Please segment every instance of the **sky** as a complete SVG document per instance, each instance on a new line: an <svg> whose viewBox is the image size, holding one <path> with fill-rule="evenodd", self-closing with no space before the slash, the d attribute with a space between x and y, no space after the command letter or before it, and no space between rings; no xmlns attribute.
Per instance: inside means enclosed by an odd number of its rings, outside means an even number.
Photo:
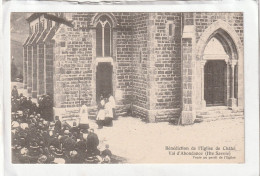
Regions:
<svg viewBox="0 0 260 176"><path fill-rule="evenodd" d="M19 73L22 73L23 65L22 60L23 62L23 46L22 46L24 42L29 35L29 26L26 20L31 14L32 13L20 13L14 12L16 13L11 13L10 29L11 37L11 57L9 58L14 58L15 65L16 65L19 71Z"/></svg>

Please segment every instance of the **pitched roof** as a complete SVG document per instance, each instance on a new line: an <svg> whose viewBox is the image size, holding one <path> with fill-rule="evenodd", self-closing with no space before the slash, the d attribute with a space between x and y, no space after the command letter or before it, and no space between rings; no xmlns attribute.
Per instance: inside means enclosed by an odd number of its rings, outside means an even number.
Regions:
<svg viewBox="0 0 260 176"><path fill-rule="evenodd" d="M68 26L73 27L73 23L72 25L71 21L69 21L64 18L56 16L51 14L45 13L33 13L31 16L26 19L29 23L30 22L38 18L43 15L44 15L44 18L49 19L56 22L64 24Z"/></svg>

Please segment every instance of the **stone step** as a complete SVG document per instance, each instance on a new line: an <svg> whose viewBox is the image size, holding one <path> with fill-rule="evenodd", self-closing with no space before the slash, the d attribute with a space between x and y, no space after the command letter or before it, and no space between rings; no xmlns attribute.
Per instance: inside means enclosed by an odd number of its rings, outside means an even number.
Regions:
<svg viewBox="0 0 260 176"><path fill-rule="evenodd" d="M199 111L198 110L197 115L207 115L220 113L218 114L225 114L230 113L233 111L231 110L210 110L212 111L202 110L204 111Z"/></svg>
<svg viewBox="0 0 260 176"><path fill-rule="evenodd" d="M205 122L215 121L219 120L232 119L244 118L244 116L230 116L226 117L214 118L208 118L202 120Z"/></svg>
<svg viewBox="0 0 260 176"><path fill-rule="evenodd" d="M214 110L212 111L217 110L228 110L229 109L228 106L211 106L209 107L204 108L206 109L204 110L209 111Z"/></svg>
<svg viewBox="0 0 260 176"><path fill-rule="evenodd" d="M242 116L245 114L242 112L234 112L236 113L230 112L232 113L225 113L223 114L219 113L213 114L199 115L195 116L198 118L204 118L202 119L211 118L228 117L237 116Z"/></svg>
<svg viewBox="0 0 260 176"><path fill-rule="evenodd" d="M194 123L208 122L220 120L231 119L237 119L241 118L244 119L244 116L229 116L227 117L222 117L218 118L214 117L208 118L196 118L194 121Z"/></svg>
<svg viewBox="0 0 260 176"><path fill-rule="evenodd" d="M224 115L235 114L243 115L245 113L242 111L235 111L237 112L230 110L218 110L214 111L208 111L198 112L197 115L211 115L220 114Z"/></svg>

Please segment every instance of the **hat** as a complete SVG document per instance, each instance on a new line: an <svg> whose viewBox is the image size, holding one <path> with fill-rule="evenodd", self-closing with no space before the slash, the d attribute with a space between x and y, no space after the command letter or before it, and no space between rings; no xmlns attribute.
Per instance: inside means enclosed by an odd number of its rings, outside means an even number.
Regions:
<svg viewBox="0 0 260 176"><path fill-rule="evenodd" d="M24 155L28 153L28 149L26 148L22 148L20 152L22 156L23 155Z"/></svg>
<svg viewBox="0 0 260 176"><path fill-rule="evenodd" d="M45 163L47 159L47 156L43 155L38 158L38 163Z"/></svg>
<svg viewBox="0 0 260 176"><path fill-rule="evenodd" d="M21 123L20 127L24 130L27 128L28 128L28 124L26 123Z"/></svg>
<svg viewBox="0 0 260 176"><path fill-rule="evenodd" d="M69 134L69 130L65 130L64 133L65 134Z"/></svg>
<svg viewBox="0 0 260 176"><path fill-rule="evenodd" d="M85 139L86 141L88 134L87 133L83 133L83 139Z"/></svg>
<svg viewBox="0 0 260 176"><path fill-rule="evenodd" d="M20 125L17 121L13 121L12 124L13 129L14 128L18 128Z"/></svg>
<svg viewBox="0 0 260 176"><path fill-rule="evenodd" d="M61 156L59 157L63 156L63 151L56 147L54 151L54 154L57 156Z"/></svg>
<svg viewBox="0 0 260 176"><path fill-rule="evenodd" d="M70 152L70 156L73 157L77 155L77 151L74 150Z"/></svg>
<svg viewBox="0 0 260 176"><path fill-rule="evenodd" d="M34 149L38 149L39 147L36 141L35 141L31 143L30 148Z"/></svg>
<svg viewBox="0 0 260 176"><path fill-rule="evenodd" d="M52 145L49 147L51 151L55 151L55 147Z"/></svg>
<svg viewBox="0 0 260 176"><path fill-rule="evenodd" d="M62 158L55 158L53 162L57 164L65 164L65 160Z"/></svg>

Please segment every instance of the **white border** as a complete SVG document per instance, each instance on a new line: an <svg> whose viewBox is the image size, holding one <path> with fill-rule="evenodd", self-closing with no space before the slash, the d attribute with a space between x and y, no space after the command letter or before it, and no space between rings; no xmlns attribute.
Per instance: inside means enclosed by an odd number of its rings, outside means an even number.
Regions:
<svg viewBox="0 0 260 176"><path fill-rule="evenodd" d="M126 176L131 175L182 175L195 176L193 175L206 176L259 176L259 168L259 122L258 61L258 22L257 3L252 1L243 2L230 2L226 3L220 2L197 4L192 3L186 4L182 2L178 4L170 5L131 5L127 6L121 5L111 6L91 5L73 5L68 3L58 2L36 2L32 1L16 2L6 2L3 7L3 34L4 38L3 51L3 71L4 75L3 79L4 83L3 87L4 91L4 123L1 123L1 128L4 128L4 141L5 157L3 163L4 163L5 175L31 175L35 176L66 175L122 175ZM124 12L156 12L160 11L189 12L201 11L214 12L244 12L244 57L245 79L245 164L154 164L133 164L111 165L86 165L82 164L76 165L37 165L11 164L10 151L11 146L10 137L10 116L10 53L10 12L27 12L43 12L41 11L49 12L53 11L62 12L95 12L100 11L113 12L117 11Z"/></svg>

